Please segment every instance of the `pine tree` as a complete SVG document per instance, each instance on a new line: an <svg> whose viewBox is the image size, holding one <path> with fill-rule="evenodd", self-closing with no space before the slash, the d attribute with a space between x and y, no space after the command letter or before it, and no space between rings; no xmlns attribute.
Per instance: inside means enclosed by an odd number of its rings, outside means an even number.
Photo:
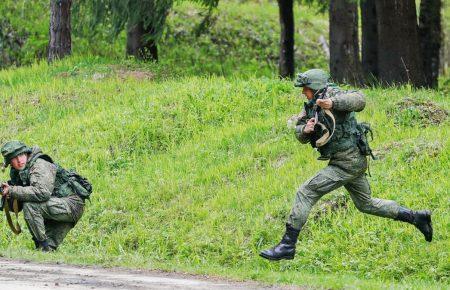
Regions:
<svg viewBox="0 0 450 290"><path fill-rule="evenodd" d="M358 25L358 8L357 3L351 0L331 0L329 9L330 27L330 72L333 79L338 82L349 82L353 84L360 84L362 75L361 62L359 56Z"/></svg>
<svg viewBox="0 0 450 290"><path fill-rule="evenodd" d="M424 76L422 70L422 62L420 52L420 46L418 32L416 6L414 0L400 0L396 1L388 0L376 0L376 10L378 22L378 58L379 80L385 85L410 83L416 87L420 87L424 85Z"/></svg>
<svg viewBox="0 0 450 290"><path fill-rule="evenodd" d="M295 72L294 49L294 21L293 4L293 0L278 0L279 11L280 33L280 41L279 64L279 74L282 79L287 77L292 78Z"/></svg>
<svg viewBox="0 0 450 290"><path fill-rule="evenodd" d="M71 12L72 0L50 0L50 6L51 10L49 35L50 35L49 41L48 54L48 61L51 62L56 59L59 59L71 54Z"/></svg>
<svg viewBox="0 0 450 290"><path fill-rule="evenodd" d="M440 51L442 38L441 17L441 9L442 5L441 0L422 0L420 6L420 12L419 33L423 68L425 76L425 86L435 88L438 84L438 80L440 60Z"/></svg>

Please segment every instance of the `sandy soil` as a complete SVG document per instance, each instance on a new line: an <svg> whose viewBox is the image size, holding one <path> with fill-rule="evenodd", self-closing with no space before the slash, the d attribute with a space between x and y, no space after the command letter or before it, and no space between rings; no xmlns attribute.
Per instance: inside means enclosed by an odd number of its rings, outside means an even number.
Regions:
<svg viewBox="0 0 450 290"><path fill-rule="evenodd" d="M215 278L163 272L145 270L141 271L116 268L85 267L60 264L51 264L12 260L8 259L0 258L0 287L2 290L41 289L159 289L200 289L204 290L227 289L295 289L291 287L273 287L251 282L237 282L222 280Z"/></svg>

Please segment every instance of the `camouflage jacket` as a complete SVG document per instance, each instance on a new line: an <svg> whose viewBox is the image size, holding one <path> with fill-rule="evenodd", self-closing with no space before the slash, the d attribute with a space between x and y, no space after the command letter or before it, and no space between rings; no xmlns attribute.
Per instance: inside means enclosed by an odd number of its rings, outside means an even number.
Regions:
<svg viewBox="0 0 450 290"><path fill-rule="evenodd" d="M52 194L54 189L56 174L57 169L55 165L43 159L39 158L30 166L30 162L28 162L24 169L19 171L11 168L10 174L11 180L10 194L12 197L24 202L44 202L48 200ZM33 147L32 152L29 157L29 160L33 159L37 154L42 153L39 147Z"/></svg>
<svg viewBox="0 0 450 290"><path fill-rule="evenodd" d="M68 207L74 216L78 220L82 213L84 208L84 201L71 190L66 187L63 188L63 181L57 179L57 165L42 158L38 157L42 155L41 149L35 145L32 150L25 168L19 171L11 168L10 175L11 179L9 182L11 186L10 189L10 195L19 201L24 202L46 202L52 197L57 196L57 191L64 189L69 190L64 198Z"/></svg>
<svg viewBox="0 0 450 290"><path fill-rule="evenodd" d="M331 99L333 103L331 111L335 119L335 131L332 137L328 143L317 150L321 153L321 159L329 159L330 163L351 171L355 170L359 172L367 167L366 158L359 153L354 136L356 132L356 120L355 113L363 110L365 106L365 99L363 93L356 91L344 91L334 86L330 86L322 93L324 99ZM296 137L301 143L305 144L311 141L311 134L304 133L304 129L306 124L309 119L314 118L315 114L314 101L306 102L304 108L298 117L295 130ZM318 117L320 122L325 124L330 121L325 120L323 111L319 110Z"/></svg>

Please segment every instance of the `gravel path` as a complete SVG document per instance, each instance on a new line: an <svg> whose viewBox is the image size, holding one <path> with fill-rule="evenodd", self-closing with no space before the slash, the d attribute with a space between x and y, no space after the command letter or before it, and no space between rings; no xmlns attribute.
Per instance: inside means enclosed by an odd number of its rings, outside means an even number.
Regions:
<svg viewBox="0 0 450 290"><path fill-rule="evenodd" d="M200 289L205 290L228 289L287 289L289 288L271 287L252 282L234 282L202 276L195 276L180 274L145 270L141 271L116 268L84 267L61 264L48 264L13 260L0 258L0 288L3 290L12 290L31 289L35 290L46 289L162 289Z"/></svg>

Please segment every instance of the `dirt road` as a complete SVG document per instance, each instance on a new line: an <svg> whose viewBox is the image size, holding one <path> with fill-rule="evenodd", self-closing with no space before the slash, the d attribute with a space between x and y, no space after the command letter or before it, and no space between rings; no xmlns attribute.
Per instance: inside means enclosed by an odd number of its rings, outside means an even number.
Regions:
<svg viewBox="0 0 450 290"><path fill-rule="evenodd" d="M43 264L31 262L18 261L0 258L0 287L2 290L43 289L159 289L200 289L204 290L229 289L280 289L282 288L270 287L251 282L241 283L215 279L208 279L208 277L187 275L152 271L137 271L114 268L84 267L66 265L62 264Z"/></svg>

